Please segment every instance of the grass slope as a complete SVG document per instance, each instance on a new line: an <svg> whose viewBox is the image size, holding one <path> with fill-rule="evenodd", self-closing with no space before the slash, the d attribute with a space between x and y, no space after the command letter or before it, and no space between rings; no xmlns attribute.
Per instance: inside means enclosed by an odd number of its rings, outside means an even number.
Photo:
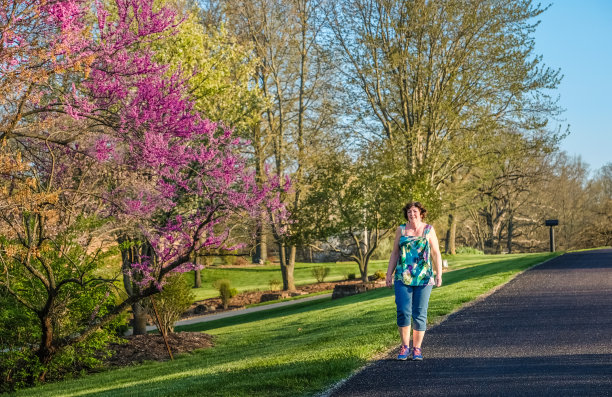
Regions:
<svg viewBox="0 0 612 397"><path fill-rule="evenodd" d="M329 300L297 303L291 306L204 323L181 327L182 331L204 331L216 336L216 347L182 356L173 362L151 363L109 371L18 392L17 396L190 396L195 395L218 396L282 396L311 395L319 392L349 375L377 354L386 352L398 344L393 293L390 289L382 288L362 294L333 301ZM556 255L547 253L541 254L490 256L469 259L457 256L452 262L460 269L444 275L444 286L433 291L430 302L429 319L432 323L494 287L507 282L519 272Z"/></svg>

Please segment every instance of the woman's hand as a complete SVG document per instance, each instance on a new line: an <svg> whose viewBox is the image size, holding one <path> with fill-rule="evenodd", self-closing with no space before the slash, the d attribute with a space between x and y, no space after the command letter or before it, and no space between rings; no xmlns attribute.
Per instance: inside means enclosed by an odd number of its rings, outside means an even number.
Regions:
<svg viewBox="0 0 612 397"><path fill-rule="evenodd" d="M440 287L442 284L442 275L440 274L436 274L435 281L435 285L436 287Z"/></svg>
<svg viewBox="0 0 612 397"><path fill-rule="evenodd" d="M386 286L390 288L392 287L393 283L393 275L388 273L387 272L385 282L386 280Z"/></svg>

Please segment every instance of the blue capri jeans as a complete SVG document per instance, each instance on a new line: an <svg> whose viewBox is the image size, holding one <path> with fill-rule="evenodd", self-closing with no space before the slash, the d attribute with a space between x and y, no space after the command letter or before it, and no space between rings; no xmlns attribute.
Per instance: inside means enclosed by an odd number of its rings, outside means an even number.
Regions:
<svg viewBox="0 0 612 397"><path fill-rule="evenodd" d="M433 286L408 286L397 280L394 281L395 299L397 309L397 325L400 327L410 326L410 321L412 316L413 329L417 331L425 331L427 322L427 312L429 299Z"/></svg>

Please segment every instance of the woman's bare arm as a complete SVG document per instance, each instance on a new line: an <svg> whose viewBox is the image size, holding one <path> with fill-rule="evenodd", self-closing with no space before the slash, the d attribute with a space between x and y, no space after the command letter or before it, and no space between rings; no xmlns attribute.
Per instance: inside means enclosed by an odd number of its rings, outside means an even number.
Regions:
<svg viewBox="0 0 612 397"><path fill-rule="evenodd" d="M439 245L438 239L433 227L433 225L429 234L429 241L434 267L436 273L435 284L436 282L436 287L440 287L442 284L442 260Z"/></svg>
<svg viewBox="0 0 612 397"><path fill-rule="evenodd" d="M401 234L401 227L397 227L396 233L392 251L388 265L388 268L386 274L386 286L391 287L393 283L393 273L397 264L399 253L399 241Z"/></svg>

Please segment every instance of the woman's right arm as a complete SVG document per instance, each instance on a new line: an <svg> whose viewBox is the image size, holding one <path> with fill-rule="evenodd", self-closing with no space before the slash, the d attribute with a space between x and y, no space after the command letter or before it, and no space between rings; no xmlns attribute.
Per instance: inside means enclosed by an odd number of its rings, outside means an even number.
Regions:
<svg viewBox="0 0 612 397"><path fill-rule="evenodd" d="M388 265L388 268L386 274L386 286L390 288L393 283L393 273L397 264L399 253L399 241L401 234L401 227L397 227L396 233L392 251Z"/></svg>

